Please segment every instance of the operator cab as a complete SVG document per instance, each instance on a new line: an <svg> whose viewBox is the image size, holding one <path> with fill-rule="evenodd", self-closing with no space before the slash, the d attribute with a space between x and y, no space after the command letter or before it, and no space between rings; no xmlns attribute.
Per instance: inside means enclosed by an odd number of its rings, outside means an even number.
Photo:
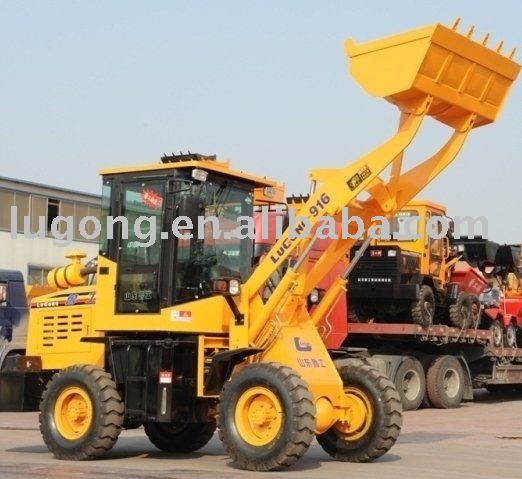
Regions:
<svg viewBox="0 0 522 479"><path fill-rule="evenodd" d="M103 182L101 223L103 227L99 254L117 264L116 293L116 313L154 313L163 308L209 296L216 292L216 287L227 290L232 279L238 285L246 280L252 271L253 243L246 227L240 230L238 218L245 217L252 218L254 202L260 189L265 193L277 186L275 182L230 170L227 163L216 161L215 157L189 154L164 156L160 164L102 172ZM111 223L111 218L120 217Z"/></svg>

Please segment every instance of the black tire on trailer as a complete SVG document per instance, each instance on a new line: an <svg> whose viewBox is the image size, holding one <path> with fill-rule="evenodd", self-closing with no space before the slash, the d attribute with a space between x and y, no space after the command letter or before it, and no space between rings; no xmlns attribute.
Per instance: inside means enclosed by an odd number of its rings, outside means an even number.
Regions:
<svg viewBox="0 0 522 479"><path fill-rule="evenodd" d="M446 409L459 407L463 398L465 383L463 369L459 360L452 356L447 355L437 357L429 367L426 379L428 396L429 400L433 407L442 409Z"/></svg>
<svg viewBox="0 0 522 479"><path fill-rule="evenodd" d="M114 446L122 429L124 414L124 405L111 375L102 369L89 365L75 365L57 372L48 383L42 396L39 419L41 434L46 445L57 459L68 460L86 460L101 457Z"/></svg>
<svg viewBox="0 0 522 479"><path fill-rule="evenodd" d="M494 346L497 347L502 347L503 345L503 329L499 320L493 320L490 325L489 329L492 333L492 341Z"/></svg>
<svg viewBox="0 0 522 479"><path fill-rule="evenodd" d="M294 464L308 449L314 437L316 411L311 393L306 383L296 371L279 363L273 362L262 362L247 365L236 374L225 384L220 396L218 407L218 424L219 436L228 455L243 469L254 471L267 471L280 470Z"/></svg>
<svg viewBox="0 0 522 479"><path fill-rule="evenodd" d="M426 392L426 381L424 369L420 361L413 357L407 357L400 365L395 375L394 383L400 397L402 405L404 411L418 409L422 403Z"/></svg>
<svg viewBox="0 0 522 479"><path fill-rule="evenodd" d="M449 310L449 320L452 325L459 328L465 329L471 326L472 320L472 300L469 294L465 292L460 292L457 297L456 301L450 305Z"/></svg>
<svg viewBox="0 0 522 479"><path fill-rule="evenodd" d="M504 343L506 347L511 348L516 348L517 346L517 330L515 326L511 323L505 328L504 333Z"/></svg>
<svg viewBox="0 0 522 479"><path fill-rule="evenodd" d="M356 427L352 429L349 424L341 422L334 425L324 433L317 436L317 441L328 454L339 461L360 462L370 462L388 452L399 436L402 424L402 408L399 396L394 385L383 373L361 361L344 366L341 361L338 370L345 387L345 394L350 395L366 409L364 420Z"/></svg>
<svg viewBox="0 0 522 479"><path fill-rule="evenodd" d="M422 326L429 326L433 324L436 308L435 295L432 288L428 285L422 285L417 300L412 303L411 308L411 317L413 322Z"/></svg>
<svg viewBox="0 0 522 479"><path fill-rule="evenodd" d="M480 327L481 319L481 313L482 313L480 300L477 296L473 295L470 296L471 300L471 322L470 327L474 329L478 329Z"/></svg>
<svg viewBox="0 0 522 479"><path fill-rule="evenodd" d="M144 428L145 432L152 444L162 451L174 453L190 453L198 450L207 444L211 439L216 429L216 424L212 422L182 423L178 424L174 423L159 423L145 423Z"/></svg>

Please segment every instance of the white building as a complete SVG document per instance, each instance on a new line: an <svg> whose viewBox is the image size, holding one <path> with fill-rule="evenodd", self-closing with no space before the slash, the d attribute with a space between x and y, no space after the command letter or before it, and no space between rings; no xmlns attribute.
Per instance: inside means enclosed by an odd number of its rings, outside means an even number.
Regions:
<svg viewBox="0 0 522 479"><path fill-rule="evenodd" d="M50 269L67 264L65 254L72 250L83 250L87 255L87 260L98 255L98 240L88 241L81 237L79 231L79 221L86 216L94 216L99 218L100 204L100 196L21 180L0 177L0 269L10 269L22 271L27 284L45 284L47 273ZM67 246L60 246L51 235L51 222L58 216L74 216L73 241ZM28 224L32 234L40 229L43 238L29 238L24 235L24 217L28 217ZM17 218L11 218L11 206L17 206ZM39 224L39 217L45 217L45 221ZM13 238L16 229L17 238ZM66 226L63 222L61 230ZM86 228L88 233L90 225Z"/></svg>

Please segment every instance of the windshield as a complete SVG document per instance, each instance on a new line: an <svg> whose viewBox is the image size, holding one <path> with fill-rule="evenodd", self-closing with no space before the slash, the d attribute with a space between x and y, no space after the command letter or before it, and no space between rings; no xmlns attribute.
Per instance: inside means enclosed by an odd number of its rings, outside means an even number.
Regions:
<svg viewBox="0 0 522 479"><path fill-rule="evenodd" d="M419 219L420 219L418 211L412 210L401 210L393 217L390 223L390 232L393 237L389 240L381 240L384 241L416 241L416 237L419 233Z"/></svg>
<svg viewBox="0 0 522 479"><path fill-rule="evenodd" d="M238 220L240 216L252 217L253 208L252 191L245 185L240 185L233 181L209 179L206 183L195 185L187 184L186 190L180 193L180 204L184 195L192 195L199 198L199 219L193 221L192 239L178 239L176 262L176 276L175 299L179 301L210 294L212 290L212 280L220 278L237 278L243 282L250 276L252 261L253 244L252 239L239 237L236 230L240 224Z"/></svg>

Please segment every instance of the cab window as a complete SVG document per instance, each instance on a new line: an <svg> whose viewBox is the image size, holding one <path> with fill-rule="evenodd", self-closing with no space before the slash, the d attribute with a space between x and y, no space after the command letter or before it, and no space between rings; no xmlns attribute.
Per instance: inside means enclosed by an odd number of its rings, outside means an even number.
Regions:
<svg viewBox="0 0 522 479"><path fill-rule="evenodd" d="M401 210L391 219L391 227L392 241L416 241L416 237L419 233L420 220L419 213L414 210Z"/></svg>

